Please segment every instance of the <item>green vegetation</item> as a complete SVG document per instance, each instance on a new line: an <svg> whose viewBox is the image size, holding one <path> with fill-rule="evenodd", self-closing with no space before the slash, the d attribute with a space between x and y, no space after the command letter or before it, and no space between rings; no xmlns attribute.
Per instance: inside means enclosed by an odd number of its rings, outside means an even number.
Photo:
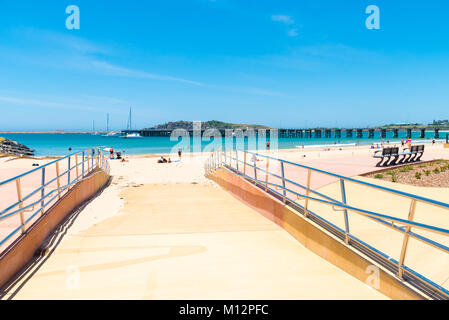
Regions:
<svg viewBox="0 0 449 320"><path fill-rule="evenodd" d="M377 127L374 129L417 129L429 127L442 128L448 128L449 126L449 120L434 120L433 122L428 124L412 123L404 123L388 124Z"/></svg>
<svg viewBox="0 0 449 320"><path fill-rule="evenodd" d="M405 166L399 169L399 172L408 172L413 170L413 166L409 165Z"/></svg>
<svg viewBox="0 0 449 320"><path fill-rule="evenodd" d="M245 124L240 124L228 123L215 120L204 122L201 123L201 129L205 130L206 129L213 128L221 130L228 129L256 129L254 130L261 129L272 129L269 127L261 125ZM166 129L171 130L178 129L193 130L193 121L177 121L175 122L169 122L164 124L156 125L150 129Z"/></svg>
<svg viewBox="0 0 449 320"><path fill-rule="evenodd" d="M429 170L424 170L425 175L428 176L430 175L431 171Z"/></svg>
<svg viewBox="0 0 449 320"><path fill-rule="evenodd" d="M417 179L421 179L422 175L420 172L416 172L415 174L415 178Z"/></svg>
<svg viewBox="0 0 449 320"><path fill-rule="evenodd" d="M384 175L382 174L378 174L380 173L376 174L375 173L374 178L379 179L383 179L384 177Z"/></svg>
<svg viewBox="0 0 449 320"><path fill-rule="evenodd" d="M393 182L397 182L397 176L395 171L394 173L391 177L391 181Z"/></svg>
<svg viewBox="0 0 449 320"><path fill-rule="evenodd" d="M439 168L436 168L432 171L436 174L439 174L440 172Z"/></svg>

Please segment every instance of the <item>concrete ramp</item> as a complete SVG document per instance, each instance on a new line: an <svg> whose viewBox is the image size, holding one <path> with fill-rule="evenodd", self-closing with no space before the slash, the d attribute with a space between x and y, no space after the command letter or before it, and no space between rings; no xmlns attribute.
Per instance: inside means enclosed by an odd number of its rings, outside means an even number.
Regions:
<svg viewBox="0 0 449 320"><path fill-rule="evenodd" d="M230 194L217 186L196 184L169 184L165 185L144 185L126 189L121 195L126 200L120 215L104 220L84 231L65 234L70 225L60 229L41 256L10 286L4 298L29 299L386 299L383 295L306 248L284 229L236 199ZM86 219L81 211L76 220Z"/></svg>

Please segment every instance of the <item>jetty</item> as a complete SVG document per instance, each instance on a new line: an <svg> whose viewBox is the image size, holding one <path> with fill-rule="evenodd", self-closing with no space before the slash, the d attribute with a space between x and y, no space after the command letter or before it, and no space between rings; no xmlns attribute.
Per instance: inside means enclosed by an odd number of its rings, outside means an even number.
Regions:
<svg viewBox="0 0 449 320"><path fill-rule="evenodd" d="M239 130L242 132L243 136L254 135L258 136L262 131L268 138L272 133L276 133L279 138L333 138L337 139L344 138L361 138L365 137L370 138L374 138L377 131L381 138L387 138L389 132L392 132L392 138L398 138L402 132L408 137L411 137L413 132L419 131L419 138L425 138L427 132L433 132L433 136L436 140L440 138L440 128L429 127L416 129L411 128L403 129L396 128L392 129L360 128L326 128L304 129L290 129L286 128L270 129L234 129L235 131ZM202 136L208 129L195 130L191 129L141 129L139 130L122 130L121 135L134 134L138 134L144 137L169 137L177 130L181 133L186 132L191 136L195 133L200 131ZM223 136L234 130L232 129L215 129Z"/></svg>

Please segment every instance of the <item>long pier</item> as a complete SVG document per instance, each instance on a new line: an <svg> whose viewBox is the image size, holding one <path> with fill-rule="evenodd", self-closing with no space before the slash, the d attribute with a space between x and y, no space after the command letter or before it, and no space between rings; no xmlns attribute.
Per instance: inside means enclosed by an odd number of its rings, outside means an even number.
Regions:
<svg viewBox="0 0 449 320"><path fill-rule="evenodd" d="M308 129L276 129L278 133L278 138L333 138L337 139L342 138L364 138L364 132L367 133L368 138L375 138L375 132L380 132L380 138L387 138L387 132L392 132L393 134L392 138L399 138L399 132L406 132L407 137L412 137L412 131L420 131L420 138L426 138L426 132L430 131L434 133L433 137L436 139L440 139L440 128L433 128L405 129L396 129L357 128L343 129L336 128L328 129L324 128ZM141 130L123 130L120 132L124 135L130 133L137 133L144 137L169 137L177 129L143 129ZM250 131L257 136L260 132L257 130L241 129L244 136L247 136ZM223 137L226 133L226 129L217 129ZM188 132L191 137L195 131L191 129L183 132ZM267 138L270 136L270 130L265 130ZM207 130L201 129L201 136Z"/></svg>

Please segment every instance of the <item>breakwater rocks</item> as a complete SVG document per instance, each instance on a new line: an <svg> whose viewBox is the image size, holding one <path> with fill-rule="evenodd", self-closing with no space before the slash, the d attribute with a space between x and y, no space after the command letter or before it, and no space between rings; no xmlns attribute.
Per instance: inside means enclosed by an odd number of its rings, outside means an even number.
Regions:
<svg viewBox="0 0 449 320"><path fill-rule="evenodd" d="M0 153L4 153L9 154L23 156L33 156L35 151L26 146L15 141L8 139L7 139L0 137Z"/></svg>

